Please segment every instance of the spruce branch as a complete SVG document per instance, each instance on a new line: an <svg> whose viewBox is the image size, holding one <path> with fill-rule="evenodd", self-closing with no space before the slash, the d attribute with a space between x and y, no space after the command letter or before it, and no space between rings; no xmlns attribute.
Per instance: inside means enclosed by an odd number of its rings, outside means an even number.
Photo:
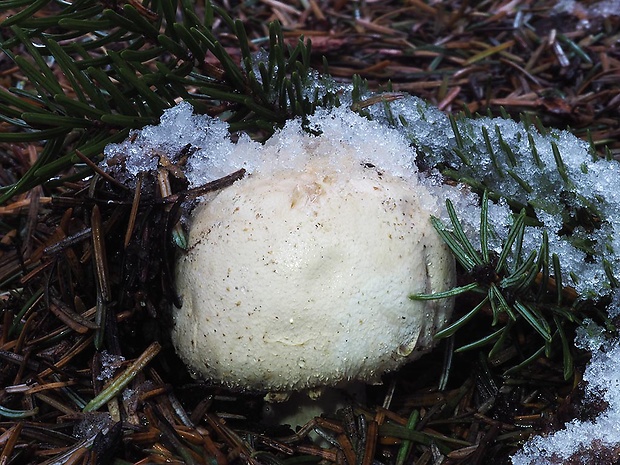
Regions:
<svg viewBox="0 0 620 465"><path fill-rule="evenodd" d="M551 303L553 299L547 291L547 282L536 279L542 276L548 276L549 253L546 241L542 243L540 249L526 254L522 247L526 227L524 210L514 217L509 232L499 255L489 252L488 238L495 233L491 228L488 217L489 193L485 191L482 198L480 222L480 247L474 246L465 233L452 203L448 199L446 203L451 225L446 225L434 217L433 223L437 231L444 240L467 275L473 282L442 293L430 294L416 294L409 296L413 300L426 300L452 297L468 292L474 292L482 297L472 309L437 333L435 337L439 339L451 337L473 320L483 309L490 309L493 317L489 333L458 348L456 352L478 349L494 342L491 353L499 351L511 339L511 335L520 323L526 323L542 339L543 347L535 353L550 352L552 343L559 340L563 351L564 374L567 380L573 374L573 357L565 330L565 321L580 322L574 314L557 311ZM563 307L561 293L556 306ZM495 329L501 322L503 327ZM528 364L520 364L521 369ZM531 363L536 358L528 359Z"/></svg>
<svg viewBox="0 0 620 465"><path fill-rule="evenodd" d="M71 4L54 4L60 11L38 17L37 13L50 6L48 1L28 2L0 2L0 11L10 8L23 8L0 25L0 48L20 69L25 85L0 91L0 118L14 127L14 131L0 134L0 142L42 142L48 147L42 161L17 184L0 189L0 204L15 195L44 182L79 162L78 151L91 158L99 156L106 144L124 139L129 129L156 123L164 110L173 106L179 98L187 100L201 113L220 113L224 107L232 131L243 130L264 138L293 117L304 117L313 113L317 107L337 104L336 92L306 92L308 80L316 77L310 70L310 42L300 38L294 47L286 44L280 27L276 22L269 26L269 46L264 61L257 59L251 50L242 22L232 20L225 10L207 2L205 17L200 19L187 2L152 2L149 9L127 5L104 8L101 2L86 0ZM240 53L240 62L227 51L211 29L217 16L237 39ZM61 74L67 85L63 86L52 70L52 64Z"/></svg>

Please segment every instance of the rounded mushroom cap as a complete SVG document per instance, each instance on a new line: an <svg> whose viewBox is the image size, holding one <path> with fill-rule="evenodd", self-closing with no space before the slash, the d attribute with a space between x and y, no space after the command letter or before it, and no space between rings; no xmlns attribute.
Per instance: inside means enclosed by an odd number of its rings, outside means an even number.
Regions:
<svg viewBox="0 0 620 465"><path fill-rule="evenodd" d="M412 301L409 294L443 292L455 284L454 258L431 225L429 207L436 203L424 186L387 174L344 155L338 168L316 155L300 170L284 170L268 173L257 172L218 193L215 198L198 206L193 214L189 237L189 251L178 261L177 286L184 305L176 313L172 339L179 355L197 375L232 388L275 391L287 391L330 385L349 380L378 381L380 375L420 356L433 346L433 335L449 318L454 303L450 300Z"/></svg>

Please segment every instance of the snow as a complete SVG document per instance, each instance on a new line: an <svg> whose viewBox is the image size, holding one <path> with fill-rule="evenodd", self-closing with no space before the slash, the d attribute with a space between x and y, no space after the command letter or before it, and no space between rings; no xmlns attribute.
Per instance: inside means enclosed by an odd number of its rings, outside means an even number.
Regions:
<svg viewBox="0 0 620 465"><path fill-rule="evenodd" d="M79 439L94 439L94 437L100 434L106 434L114 424L113 420L109 412L89 412L83 414L83 419L74 425L73 436Z"/></svg>
<svg viewBox="0 0 620 465"><path fill-rule="evenodd" d="M616 16L620 15L620 0L603 0L592 2L580 2L576 0L560 0L553 8L553 13L566 13L575 14L582 17L590 18L599 17L606 18L610 16Z"/></svg>
<svg viewBox="0 0 620 465"><path fill-rule="evenodd" d="M214 118L193 114L192 106L186 102L182 102L164 113L160 120L160 125L148 126L139 131L132 131L131 135L124 143L108 145L105 149L104 168L113 172L117 179L133 187L137 176L141 172L156 171L161 157L164 156L173 163L179 163L187 146L198 149L189 158L188 169L188 178L194 179L193 170L210 171L213 180L244 166L232 166L238 164L243 165L243 162L230 156L234 146L228 134L228 125ZM218 160L215 167L211 161ZM122 168L116 169L120 162Z"/></svg>
<svg viewBox="0 0 620 465"><path fill-rule="evenodd" d="M530 440L512 459L513 465L542 465L563 463L573 455L588 450L588 454L595 454L589 461L582 463L597 463L596 452L592 446L595 442L598 448L617 446L620 442L620 363L620 341L606 341L603 335L603 330L591 322L585 322L583 327L579 328L577 344L593 353L591 361L584 374L584 380L588 383L586 389L586 399L593 402L608 404L607 409L592 421L582 421L574 420L566 425L564 429L545 437L541 436Z"/></svg>
<svg viewBox="0 0 620 465"><path fill-rule="evenodd" d="M125 360L124 356L116 355L112 354L105 350L100 353L100 360L101 366L99 374L97 375L97 379L102 381L111 379L114 375L116 371L120 368Z"/></svg>
<svg viewBox="0 0 620 465"><path fill-rule="evenodd" d="M450 223L442 203L449 198L459 211L464 228L477 241L480 217L478 197L462 184L455 187L444 185L436 172L419 174L415 162L419 152L411 146L412 133L390 126L384 116L376 115L372 120L362 117L343 106L331 109L320 109L304 122L305 130L300 119L291 120L263 145L242 134L237 142L233 142L223 121L203 115L194 115L190 103L182 102L162 115L160 124L135 131L123 143L107 145L102 167L110 172L119 180L134 188L137 174L156 170L161 156L175 164L188 152L186 148L191 147L184 172L191 187L197 187L243 168L250 173L264 170L271 171L302 168L319 140L306 130L322 134L321 149L332 154L327 161L337 167L342 165L339 159L343 150L351 154L362 164L368 163L415 183L420 178L441 202L439 210L435 207L434 213L445 222ZM405 109L410 103L420 110L415 113L416 136L424 139L424 148L430 150L445 149L444 137L450 138L450 128L445 116L419 99L412 98L397 102L396 109ZM511 217L505 201L490 206L495 213L491 224L502 230ZM501 247L501 235L496 235L494 248ZM328 87L320 81L323 92ZM332 141L329 147L324 140Z"/></svg>
<svg viewBox="0 0 620 465"><path fill-rule="evenodd" d="M500 201L490 203L491 247L499 253L513 215L507 201L514 212L527 205L534 207L539 224L527 226L523 243L524 255L539 248L543 231L548 232L550 253L559 256L563 283L573 287L583 299L599 299L612 294L613 288L602 265L606 260L616 275L620 264L620 191L615 188L620 175L620 164L615 161L596 159L587 144L566 131L551 130L543 134L531 126L501 118L460 118L456 119L458 138L447 115L414 96L403 96L387 106L380 104L364 108L365 117L351 111L351 88L343 86L339 90L343 104L340 108L321 109L307 119L308 127L331 139L335 154L339 147L349 146L360 163L369 163L413 182L421 179L438 199L451 199L473 245L479 244L480 201L465 185L450 186L442 182L435 167L448 167L464 179L471 179L500 196ZM315 137L303 129L301 120L291 120L263 145L242 134L236 143L231 139L226 123L214 118L193 114L190 103L182 102L164 114L159 125L133 132L127 141L106 147L103 166L128 185L135 185L135 178L140 172L156 170L161 156L180 164L183 156L188 156L184 171L191 187L199 186L244 167L248 172L289 169L304 165L302 154L316 142ZM610 408L591 422L571 422L562 432L530 441L512 460L515 465L550 463L552 457L565 457L596 439L605 444L620 443L620 363L620 342L591 343L594 355L585 375L591 397L603 396ZM585 211L596 212L588 228L578 227L567 234L566 227ZM333 85L319 80L309 93L333 91ZM619 297L614 292L610 315L620 315ZM445 210L441 208L435 212L445 223L449 223ZM332 155L329 162L339 166L338 155ZM423 173L416 166L426 167Z"/></svg>
<svg viewBox="0 0 620 465"><path fill-rule="evenodd" d="M616 16L620 16L620 0L602 0L590 2L571 0L559 0L551 11L552 14L569 14L579 19L577 27L588 30L592 28L594 24L610 17Z"/></svg>
<svg viewBox="0 0 620 465"><path fill-rule="evenodd" d="M232 142L226 124L214 118L193 114L190 103L183 102L166 112L157 126L147 126L143 130L134 132L130 138L120 144L112 144L105 148L106 162L109 167L120 156L126 159L126 169L129 176L134 178L139 172L156 170L160 156L164 155L175 164L179 162L184 147L189 145L195 150L188 159L185 174L192 188L227 175L241 168L249 171L294 169L305 165L306 148L316 144L316 138L301 129L301 121L293 119L263 145L244 136L236 143ZM372 163L399 176L411 178L417 171L413 162L414 155L406 139L399 131L384 127L379 123L363 119L344 107L332 111L320 110L309 121L308 128L324 133L324 139L332 141L332 150L346 145L352 147L360 163ZM330 161L337 164L337 156Z"/></svg>
<svg viewBox="0 0 620 465"><path fill-rule="evenodd" d="M559 255L566 284L573 286L583 298L596 298L611 292L602 262L606 259L615 271L620 268L620 255L614 251L620 250L620 197L614 183L620 174L620 164L614 161L594 160L587 143L566 131L551 130L548 134L541 134L536 129L514 121L500 118L461 119L457 121L462 152L466 161L457 155L458 144L446 116L417 102L415 98L409 97L400 102L400 108L392 104L392 113L401 115L410 124L401 126L402 130L423 155L424 164L432 166L448 165L463 178L470 178L485 185L488 189L523 206L534 205L540 225L527 227L525 242L525 254L538 247L542 228L548 230L550 253ZM570 234L558 234L578 213L586 210L597 212L602 220L591 232L577 228ZM587 245L595 251L594 255L584 249L583 238L591 240ZM563 167L564 175L558 170L558 162ZM561 161L557 160L555 147L561 156Z"/></svg>

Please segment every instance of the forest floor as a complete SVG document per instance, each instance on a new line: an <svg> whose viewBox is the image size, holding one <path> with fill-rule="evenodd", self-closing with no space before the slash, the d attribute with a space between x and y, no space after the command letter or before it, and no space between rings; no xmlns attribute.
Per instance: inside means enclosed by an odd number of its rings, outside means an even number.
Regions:
<svg viewBox="0 0 620 465"><path fill-rule="evenodd" d="M95 310L87 308L78 294L72 303L81 315L69 310L57 296L65 293L67 270L74 274L101 260L103 250L66 240L61 231L79 231L91 224L93 237L105 237L110 228L119 227L114 216L77 218L78 205L67 204L49 213L46 201L30 202L30 198L47 199L39 186L0 206L0 304L4 312L0 328L0 464L37 463L111 463L115 465L158 463L285 465L316 463L350 465L504 464L532 434L552 432L574 417L589 418L605 406L580 403L582 389L580 376L588 360L587 353L575 361L575 375L566 382L562 375L562 360L542 357L520 374L504 377L505 363L519 354L509 353L491 361L474 351L456 355L449 381L443 391L438 388L443 368L443 346L411 365L385 377L382 385L368 387L366 404L328 413L295 433L283 425L267 426L260 419L265 406L262 395L233 393L192 379L165 342L155 309L126 309L115 314L123 358L95 352L91 319ZM406 92L431 102L445 112L537 117L546 127L568 128L580 138L593 141L601 156L620 157L620 2L596 2L504 0L478 2L438 0L374 1L266 0L251 2L220 2L232 17L242 20L257 53L268 37L267 23L279 20L291 45L302 36L312 41L312 66L347 84L356 74L367 80L370 88ZM0 185L8 185L33 164L38 150L35 144L4 144ZM101 403L108 407L86 413L75 407L103 389L104 368L133 373L122 396ZM0 51L0 85L8 89L23 80L17 69ZM213 30L233 57L240 55L235 38L217 21ZM328 440L321 447L309 442L307 432L317 427ZM119 259L109 257L110 282L118 284ZM51 253L50 244L57 244L64 257L62 262L42 260ZM26 304L18 293L20 286L34 292ZM76 184L65 188L80 195L86 187ZM574 463L596 463L583 456ZM19 243L20 234L36 238ZM152 271L137 259L135 266ZM19 275L19 287L12 276Z"/></svg>

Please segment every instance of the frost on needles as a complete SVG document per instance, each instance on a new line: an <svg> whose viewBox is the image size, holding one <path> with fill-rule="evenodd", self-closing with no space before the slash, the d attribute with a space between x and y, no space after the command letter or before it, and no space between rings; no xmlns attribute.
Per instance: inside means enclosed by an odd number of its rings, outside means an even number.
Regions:
<svg viewBox="0 0 620 465"><path fill-rule="evenodd" d="M513 465L547 465L563 463L574 457L582 457L581 463L610 463L606 457L620 441L620 363L620 341L606 341L602 329L593 323L585 321L582 327L578 328L577 344L583 348L592 351L592 358L583 376L586 386L586 402L608 405L606 409L593 419L584 421L574 420L566 424L563 429L547 436L541 436L531 439L512 459ZM614 308L619 308L615 303Z"/></svg>
<svg viewBox="0 0 620 465"><path fill-rule="evenodd" d="M370 105L361 111L365 118L347 109L353 102L350 87L342 87L341 107L329 110L321 109L302 123L299 119L289 121L276 139L283 140L317 126L321 131L342 132L345 137L367 139L371 136L381 145L404 137L411 145L397 162L391 155L388 160L375 160L379 166L384 163L397 163L417 172L416 164L428 169L429 183L435 185L439 195L452 200L472 242L477 243L479 208L468 188L448 189L439 186L436 168L475 188L489 190L495 212L489 217L496 235L492 245L497 251L506 237L509 221L506 206L510 206L515 213L524 207L536 223L527 226L522 246L525 255L539 247L544 229L548 234L550 255L557 255L563 284L574 288L582 299L596 299L609 294L616 283L617 271L620 267L620 197L616 184L620 176L620 163L598 158L590 146L567 131L551 130L541 133L535 126L500 118L459 118L452 121L436 108L413 96L405 96L388 103ZM189 181L194 185L221 177L239 168L254 169L260 156L259 144L243 134L238 143L232 143L225 123L205 115L193 115L190 104L183 102L163 115L160 125L146 127L121 144L111 144L106 149L105 169L115 168L115 175L131 185L139 171L155 170L160 155L165 154L173 163L184 145L197 148L188 159ZM118 170L118 157L126 158L124 169ZM372 98L377 95L368 93L364 98ZM327 91L324 84L319 82L322 91ZM444 212L437 215L447 220Z"/></svg>
<svg viewBox="0 0 620 465"><path fill-rule="evenodd" d="M529 215L535 215L536 224L526 227L523 247L526 255L541 244L543 229L548 232L550 253L558 256L564 284L573 287L583 299L597 299L610 293L615 284L615 276L620 265L620 192L616 187L620 174L620 164L615 161L598 158L590 146L567 131L551 130L542 133L534 126L501 118L459 118L452 121L437 109L414 97L407 97L389 104L389 119L383 109L372 109L374 116L388 124L398 124L416 148L424 166L440 167L456 179L490 191L492 198L505 200L515 212L525 207Z"/></svg>

